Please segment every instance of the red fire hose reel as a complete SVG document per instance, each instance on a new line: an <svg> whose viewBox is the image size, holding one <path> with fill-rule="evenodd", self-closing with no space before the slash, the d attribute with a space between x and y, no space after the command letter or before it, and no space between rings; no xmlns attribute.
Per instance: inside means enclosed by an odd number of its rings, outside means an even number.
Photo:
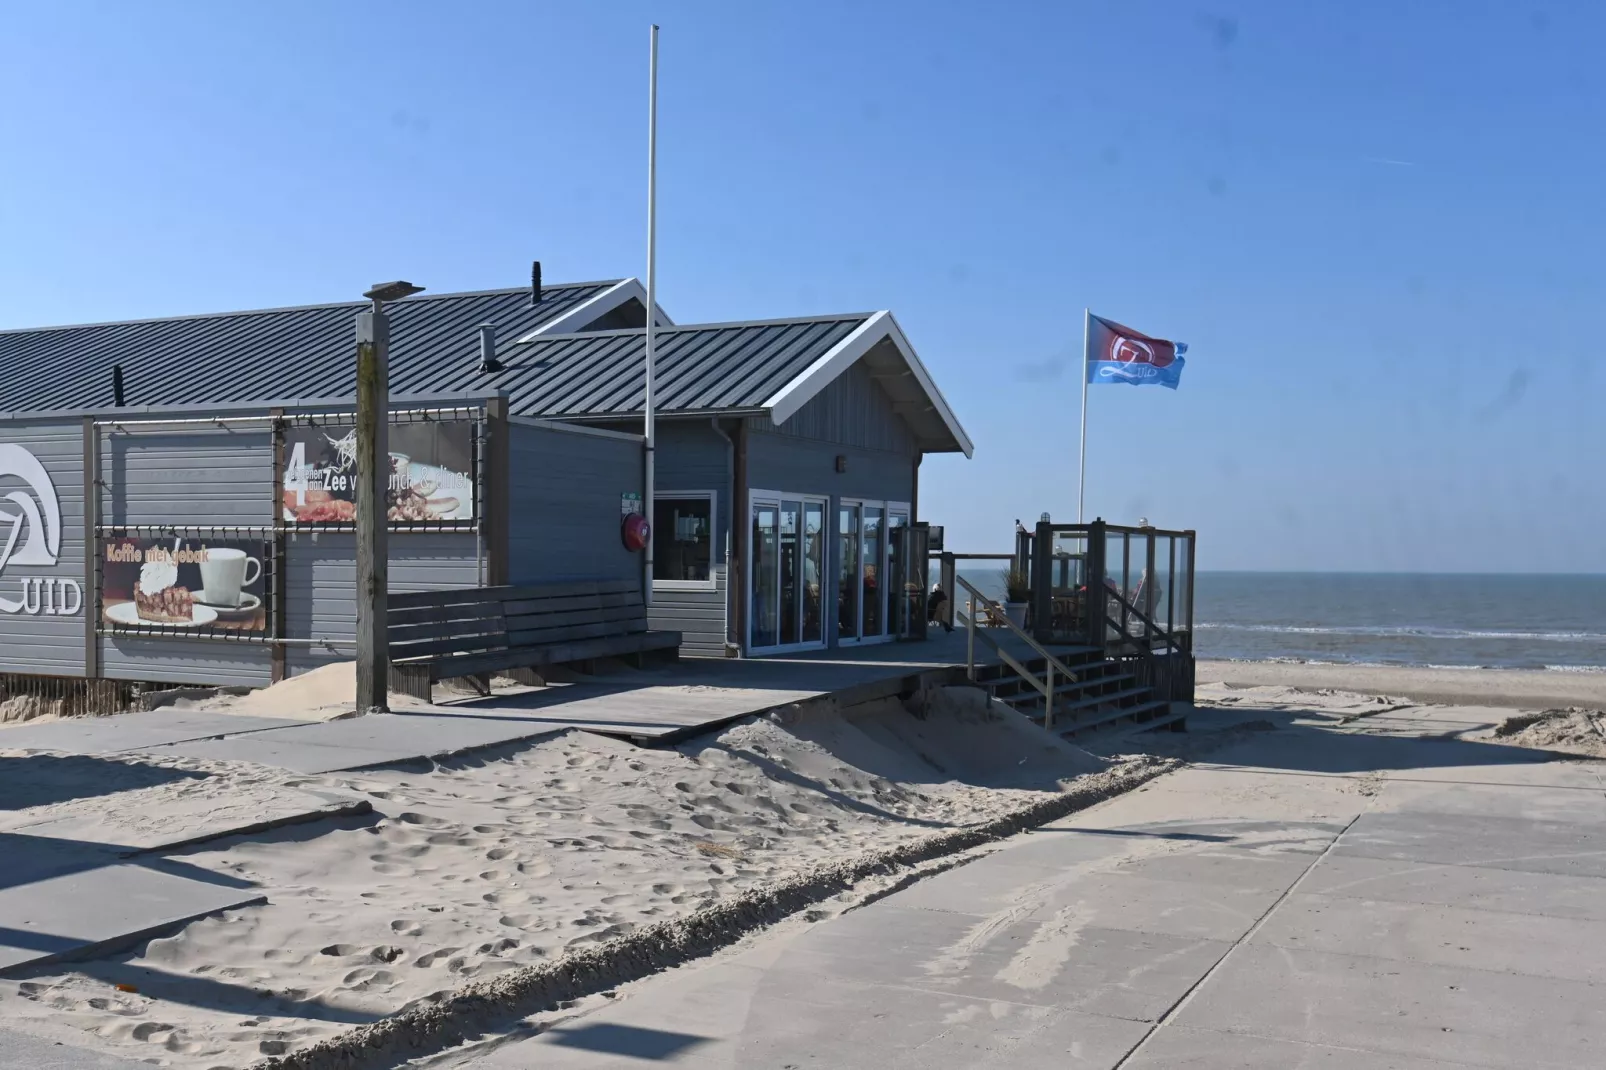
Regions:
<svg viewBox="0 0 1606 1070"><path fill-rule="evenodd" d="M650 525L645 516L639 513L633 513L623 518L622 529L622 537L625 547L632 552L642 551L647 546L651 534Z"/></svg>

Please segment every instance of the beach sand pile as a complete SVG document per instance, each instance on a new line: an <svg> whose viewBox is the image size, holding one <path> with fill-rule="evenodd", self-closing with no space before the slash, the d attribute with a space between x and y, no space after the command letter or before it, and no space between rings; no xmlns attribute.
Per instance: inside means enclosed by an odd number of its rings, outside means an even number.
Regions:
<svg viewBox="0 0 1606 1070"><path fill-rule="evenodd" d="M1493 730L1491 737L1507 744L1601 758L1606 758L1606 711L1574 707L1518 715L1507 719Z"/></svg>
<svg viewBox="0 0 1606 1070"><path fill-rule="evenodd" d="M674 749L653 749L579 732L454 758L431 768L307 777L253 767L224 769L232 805L286 790L323 790L370 799L375 813L202 844L176 855L180 861L261 887L269 903L204 919L121 957L0 982L0 1015L68 1033L62 1039L178 1067L234 1067L303 1047L379 1017L435 1004L466 984L585 952L644 926L683 916L847 860L961 829L985 826L1120 769L1043 732L973 689L950 688L840 711L815 703L750 720ZM186 776L128 788L153 813L207 778ZM119 808L121 795L100 796L99 806Z"/></svg>

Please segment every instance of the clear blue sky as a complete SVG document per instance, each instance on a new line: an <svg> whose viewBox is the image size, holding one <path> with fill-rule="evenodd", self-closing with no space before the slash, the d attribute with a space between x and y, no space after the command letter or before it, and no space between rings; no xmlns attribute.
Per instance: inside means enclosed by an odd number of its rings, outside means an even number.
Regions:
<svg viewBox="0 0 1606 1070"><path fill-rule="evenodd" d="M8 4L0 58L0 327L308 303L351 297L376 280L405 276L437 292L518 285L536 257L554 282L643 273L646 24L661 21L660 295L681 322L892 308L979 446L974 460L932 456L924 468L922 511L964 549L1006 549L1014 517L1074 515L1081 307L1192 346L1182 390L1094 388L1090 423L1089 514L1199 528L1201 568L1606 571L1606 370L1600 358L1606 97L1598 67L1606 7L1457 2L904 4L697 3Z"/></svg>

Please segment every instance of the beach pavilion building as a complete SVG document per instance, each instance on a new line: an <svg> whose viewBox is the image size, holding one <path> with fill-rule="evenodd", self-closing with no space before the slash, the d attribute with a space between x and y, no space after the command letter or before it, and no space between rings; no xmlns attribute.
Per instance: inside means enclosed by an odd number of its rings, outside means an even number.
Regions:
<svg viewBox="0 0 1606 1070"><path fill-rule="evenodd" d="M24 497L53 499L36 518L56 543L0 562L0 671L205 683L267 683L343 655L354 625L350 534L280 521L280 488L288 499L289 423L337 422L354 395L353 317L365 301L316 306L0 332L0 470L8 492L23 462ZM683 655L751 655L888 641L906 629L914 603L900 597L900 531L919 521L919 475L927 453L971 454L973 445L890 311L679 326L657 309L657 433L651 626L683 633ZM441 498L434 467L409 491L418 505L451 501L450 521L416 524L391 541L393 591L641 575L641 556L620 544L619 519L641 496L645 292L636 279L412 297L389 306L392 407L436 419L462 415L478 429L464 447L472 487ZM102 618L109 556L91 550L114 529L119 538L138 531L264 532L260 566L266 651L229 651L184 637L140 638ZM317 501L321 519L339 519L339 501ZM236 422L273 419L273 432Z"/></svg>

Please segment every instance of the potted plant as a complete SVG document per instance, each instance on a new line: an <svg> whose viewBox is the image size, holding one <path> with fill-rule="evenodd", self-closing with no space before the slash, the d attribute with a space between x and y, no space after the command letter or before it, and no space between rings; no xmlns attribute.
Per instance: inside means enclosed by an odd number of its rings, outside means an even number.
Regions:
<svg viewBox="0 0 1606 1070"><path fill-rule="evenodd" d="M1013 625L1025 629L1027 607L1030 600L1030 584L1027 574L1018 567L1012 567L1006 572L1005 579L1006 600L1004 608L1006 616Z"/></svg>

